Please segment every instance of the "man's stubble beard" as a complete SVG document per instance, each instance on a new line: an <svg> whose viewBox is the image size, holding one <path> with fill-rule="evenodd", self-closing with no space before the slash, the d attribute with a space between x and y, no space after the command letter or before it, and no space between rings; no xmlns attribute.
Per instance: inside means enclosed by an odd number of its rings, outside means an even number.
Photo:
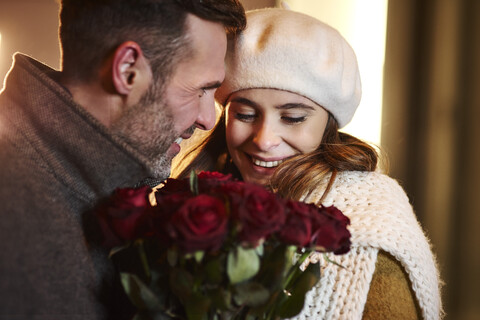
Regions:
<svg viewBox="0 0 480 320"><path fill-rule="evenodd" d="M166 100L163 96L163 92L153 84L152 84L144 95L140 98L139 102L124 113L112 126L113 134L120 137L128 143L144 157L148 160L147 165L152 177L163 180L170 176L172 156L166 153L178 135L174 129L174 120L172 115L169 110Z"/></svg>

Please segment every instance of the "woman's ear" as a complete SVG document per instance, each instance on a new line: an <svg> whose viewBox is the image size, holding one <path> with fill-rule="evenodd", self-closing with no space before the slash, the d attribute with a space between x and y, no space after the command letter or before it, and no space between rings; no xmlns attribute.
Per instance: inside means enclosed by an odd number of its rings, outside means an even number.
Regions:
<svg viewBox="0 0 480 320"><path fill-rule="evenodd" d="M114 53L112 64L112 82L115 89L120 95L129 95L138 88L142 90L145 84L148 86L151 80L151 70L149 65L145 58L139 45L135 42L131 41L127 41L118 46Z"/></svg>

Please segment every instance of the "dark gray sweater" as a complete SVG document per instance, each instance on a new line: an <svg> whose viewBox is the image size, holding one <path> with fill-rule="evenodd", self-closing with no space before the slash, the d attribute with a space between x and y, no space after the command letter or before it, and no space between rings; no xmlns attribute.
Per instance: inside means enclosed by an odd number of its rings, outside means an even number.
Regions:
<svg viewBox="0 0 480 320"><path fill-rule="evenodd" d="M73 101L71 95L53 79L58 76L57 72L28 57L17 54L13 68L7 77L4 91L0 95L0 319L106 319L121 319L119 315L108 316L107 306L111 304L120 311L123 307L117 304L115 295L110 291L115 278L113 268L104 251L93 245L99 235L90 211L99 200L108 195L117 187L131 186L148 176L147 161L130 146L112 136L106 128Z"/></svg>

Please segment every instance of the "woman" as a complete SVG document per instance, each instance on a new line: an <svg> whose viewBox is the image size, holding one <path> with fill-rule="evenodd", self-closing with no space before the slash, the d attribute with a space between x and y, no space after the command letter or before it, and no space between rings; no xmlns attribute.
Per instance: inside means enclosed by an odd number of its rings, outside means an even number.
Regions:
<svg viewBox="0 0 480 320"><path fill-rule="evenodd" d="M230 42L226 60L226 79L214 96L224 109L217 125L210 135L187 156L191 161L186 167L175 169L182 177L192 170L215 170L236 175L239 179L264 185L284 196L310 203L334 205L351 219L352 248L349 253L342 256L329 257L344 267L339 267L325 260L323 255L312 255L310 262L320 261L323 275L315 288L308 293L304 309L298 319L438 319L442 317L438 272L429 244L414 214L406 194L396 181L383 174L377 169L378 155L374 148L354 137L338 131L350 121L359 103L361 95L361 83L355 54L343 37L334 29L309 16L282 9L263 9L247 13L247 29Z"/></svg>

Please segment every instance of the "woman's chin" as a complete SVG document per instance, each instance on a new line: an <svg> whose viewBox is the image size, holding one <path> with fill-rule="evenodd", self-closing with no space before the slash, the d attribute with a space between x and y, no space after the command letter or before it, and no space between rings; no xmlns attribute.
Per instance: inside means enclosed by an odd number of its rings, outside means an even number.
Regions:
<svg viewBox="0 0 480 320"><path fill-rule="evenodd" d="M272 175L274 170L273 170L271 174L264 174L260 175L256 174L242 174L242 177L244 181L251 183L253 183L265 186L269 184L269 181Z"/></svg>

